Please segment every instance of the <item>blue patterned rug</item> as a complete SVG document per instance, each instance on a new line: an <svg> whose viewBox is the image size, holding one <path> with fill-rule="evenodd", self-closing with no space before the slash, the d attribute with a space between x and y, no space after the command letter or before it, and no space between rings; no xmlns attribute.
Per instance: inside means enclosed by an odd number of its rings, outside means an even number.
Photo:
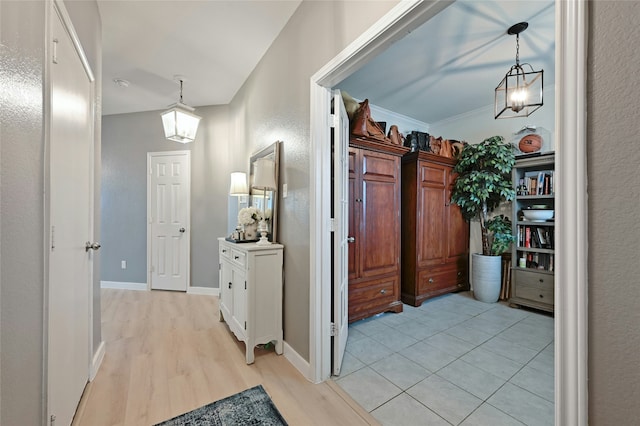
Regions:
<svg viewBox="0 0 640 426"><path fill-rule="evenodd" d="M246 425L287 426L286 422L262 386L258 385L252 388L181 415L161 423L155 426L227 426Z"/></svg>

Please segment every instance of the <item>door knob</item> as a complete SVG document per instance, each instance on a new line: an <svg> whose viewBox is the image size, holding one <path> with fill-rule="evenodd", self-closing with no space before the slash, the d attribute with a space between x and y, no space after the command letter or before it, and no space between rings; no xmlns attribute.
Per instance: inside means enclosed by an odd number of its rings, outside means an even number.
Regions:
<svg viewBox="0 0 640 426"><path fill-rule="evenodd" d="M98 250L101 246L100 244L96 242L92 243L89 241L88 240L85 244L85 250L87 253L90 249L93 250Z"/></svg>
<svg viewBox="0 0 640 426"><path fill-rule="evenodd" d="M180 228L179 231L180 233L184 233L186 231L184 227Z"/></svg>

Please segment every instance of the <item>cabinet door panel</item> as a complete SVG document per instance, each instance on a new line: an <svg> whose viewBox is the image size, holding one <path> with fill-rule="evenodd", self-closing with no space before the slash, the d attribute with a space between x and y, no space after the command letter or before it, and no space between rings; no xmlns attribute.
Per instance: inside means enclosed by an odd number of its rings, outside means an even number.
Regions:
<svg viewBox="0 0 640 426"><path fill-rule="evenodd" d="M233 291L233 319L236 323L237 327L242 330L246 330L246 323L247 301L245 285L246 281L245 273L236 269L232 269L233 281L232 287Z"/></svg>
<svg viewBox="0 0 640 426"><path fill-rule="evenodd" d="M348 244L348 279L355 279L358 275L358 249L360 245L358 228L360 223L360 217L359 213L361 206L357 199L359 199L358 183L356 166L357 156L357 150L351 148L349 152L349 206L348 229L348 236L356 240Z"/></svg>
<svg viewBox="0 0 640 426"><path fill-rule="evenodd" d="M361 220L361 228L362 232L360 236L361 246L367 248L360 253L361 276L365 277L399 271L399 221L396 182L385 182L364 180L363 185L363 206Z"/></svg>
<svg viewBox="0 0 640 426"><path fill-rule="evenodd" d="M417 224L417 233L420 237L418 240L418 265L421 267L440 264L444 261L446 246L446 237L447 233L446 224L445 193L442 188L427 186L421 187L421 194L419 206L421 217Z"/></svg>
<svg viewBox="0 0 640 426"><path fill-rule="evenodd" d="M365 181L373 179L378 180L384 180L394 182L398 179L399 171L399 162L398 158L391 155L374 152L362 151L362 169L361 173Z"/></svg>
<svg viewBox="0 0 640 426"><path fill-rule="evenodd" d="M233 278L231 265L227 262L223 261L220 268L220 289L219 308L228 322L233 314L232 310L233 308L233 297L232 282Z"/></svg>

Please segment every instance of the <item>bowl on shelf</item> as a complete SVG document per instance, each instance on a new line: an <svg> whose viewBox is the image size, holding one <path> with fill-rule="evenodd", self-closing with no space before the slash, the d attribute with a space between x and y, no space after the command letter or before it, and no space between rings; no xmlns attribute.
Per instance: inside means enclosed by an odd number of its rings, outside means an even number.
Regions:
<svg viewBox="0 0 640 426"><path fill-rule="evenodd" d="M526 209L522 211L525 219L531 221L543 222L551 219L554 215L554 209Z"/></svg>

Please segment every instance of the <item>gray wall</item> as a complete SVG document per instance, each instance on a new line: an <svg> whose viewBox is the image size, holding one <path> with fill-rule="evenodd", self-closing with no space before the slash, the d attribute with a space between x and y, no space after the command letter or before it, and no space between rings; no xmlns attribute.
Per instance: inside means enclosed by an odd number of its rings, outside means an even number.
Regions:
<svg viewBox="0 0 640 426"><path fill-rule="evenodd" d="M640 413L640 290L640 270L639 255L640 227L637 222L640 209L640 188L638 136L640 117L637 102L640 97L640 85L634 83L640 58L637 48L640 37L640 28L637 21L640 16L640 2L623 1L589 2L590 10L588 81L589 267L589 421L592 426L625 425L637 424Z"/></svg>
<svg viewBox="0 0 640 426"><path fill-rule="evenodd" d="M102 128L102 237L101 244L102 269L101 280L108 281L146 283L147 224L146 219L147 152L191 150L191 285L199 287L218 287L217 237L227 235L227 205L229 185L228 154L235 146L229 138L228 106L198 107L195 112L203 117L194 143L182 144L166 140L163 133L159 111L104 116ZM127 260L127 269L121 269L121 260Z"/></svg>
<svg viewBox="0 0 640 426"><path fill-rule="evenodd" d="M3 426L44 424L43 401L47 400L43 390L44 341L43 313L46 268L44 226L45 158L43 88L46 11L50 5L42 1L4 1L0 3L0 266L0 422ZM69 11L75 21L81 21L85 30L78 33L97 78L97 87L100 87L100 20L95 1L90 0L80 6L69 2ZM99 309L96 326L99 335ZM100 119L98 113L96 124L99 128Z"/></svg>
<svg viewBox="0 0 640 426"><path fill-rule="evenodd" d="M284 337L288 344L305 359L309 360L309 304L310 282L309 212L310 120L310 77L394 6L396 2L355 2L303 1L299 7L237 95L231 103L231 117L234 140L244 142L245 150L235 150L232 154L230 166L234 168L242 167L251 153L277 140L282 140L280 184L288 183L288 197L279 201L279 241L284 244L285 283L284 292Z"/></svg>

